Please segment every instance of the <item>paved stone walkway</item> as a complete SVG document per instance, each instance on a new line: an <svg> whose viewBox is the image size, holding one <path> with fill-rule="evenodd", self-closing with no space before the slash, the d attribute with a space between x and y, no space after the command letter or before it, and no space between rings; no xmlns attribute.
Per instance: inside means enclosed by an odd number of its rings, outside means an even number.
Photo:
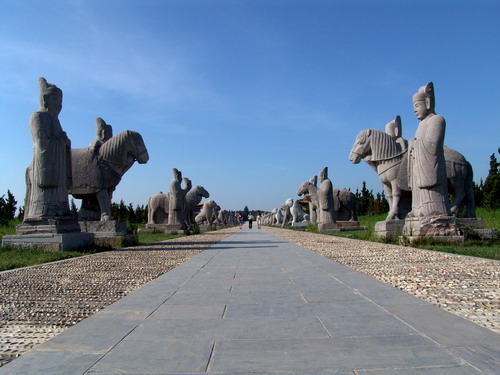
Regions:
<svg viewBox="0 0 500 375"><path fill-rule="evenodd" d="M9 374L79 374L221 374L359 374L370 375L393 374L498 374L500 367L500 335L447 312L426 302L262 230L244 228L205 251L5 366L0 369L0 375Z"/></svg>

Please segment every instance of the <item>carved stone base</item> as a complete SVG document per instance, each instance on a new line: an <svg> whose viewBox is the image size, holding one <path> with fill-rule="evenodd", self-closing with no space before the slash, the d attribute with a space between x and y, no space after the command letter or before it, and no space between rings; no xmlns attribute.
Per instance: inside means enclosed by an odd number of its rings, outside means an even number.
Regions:
<svg viewBox="0 0 500 375"><path fill-rule="evenodd" d="M124 236L127 235L127 230L126 223L120 221L112 220L107 221L80 221L79 224L82 232L94 233L96 237Z"/></svg>
<svg viewBox="0 0 500 375"><path fill-rule="evenodd" d="M145 228L142 228L138 229L138 232L143 233L164 233L167 228L167 224L146 224Z"/></svg>
<svg viewBox="0 0 500 375"><path fill-rule="evenodd" d="M460 235L455 216L427 216L425 217L414 217L405 219L405 224L403 228L403 235L407 237L411 241L420 238L433 238L442 240L448 242L462 242L464 237Z"/></svg>
<svg viewBox="0 0 500 375"><path fill-rule="evenodd" d="M364 230L368 229L364 226L360 226L359 223L359 221L337 221L336 223L341 231L347 231L360 230Z"/></svg>
<svg viewBox="0 0 500 375"><path fill-rule="evenodd" d="M375 236L383 238L391 238L397 237L402 235L405 222L404 220L391 220L387 221L380 221L375 224Z"/></svg>
<svg viewBox="0 0 500 375"><path fill-rule="evenodd" d="M110 220L108 221L80 221L79 224L82 232L92 233L94 236L94 244L98 246L116 248L120 248L125 246L132 241L133 236L129 235L127 231L126 223L114 220Z"/></svg>
<svg viewBox="0 0 500 375"><path fill-rule="evenodd" d="M292 222L291 225L293 227L307 227L309 223L310 222Z"/></svg>
<svg viewBox="0 0 500 375"><path fill-rule="evenodd" d="M92 245L94 237L93 233L83 233L79 232L67 233L41 233L11 235L4 236L2 239L2 246L11 246L21 248L32 249L32 248L51 251L65 251L74 250Z"/></svg>
<svg viewBox="0 0 500 375"><path fill-rule="evenodd" d="M66 233L70 233L81 232L80 227L77 220L77 217L69 216L65 217L60 217L36 219L28 219L24 221L16 226L16 235L39 234L45 233L43 234Z"/></svg>
<svg viewBox="0 0 500 375"><path fill-rule="evenodd" d="M164 233L167 234L184 234L186 231L185 225L181 224L167 224Z"/></svg>
<svg viewBox="0 0 500 375"><path fill-rule="evenodd" d="M456 220L458 225L461 232L464 233L469 230L476 234L478 236L483 239L493 239L498 238L499 235L497 230L494 228L485 228L484 221L480 218L457 218Z"/></svg>
<svg viewBox="0 0 500 375"><path fill-rule="evenodd" d="M318 223L318 231L323 232L336 232L341 231L341 230L337 224L338 223Z"/></svg>

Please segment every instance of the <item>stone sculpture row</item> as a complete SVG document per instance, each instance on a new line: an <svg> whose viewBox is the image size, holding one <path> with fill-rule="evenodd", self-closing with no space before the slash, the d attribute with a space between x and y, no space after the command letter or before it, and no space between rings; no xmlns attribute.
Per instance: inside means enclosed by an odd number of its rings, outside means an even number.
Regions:
<svg viewBox="0 0 500 375"><path fill-rule="evenodd" d="M320 180L320 187L317 186L318 177L316 176L300 185L297 191L298 197L303 196L308 202L308 214L305 213L300 204L299 200L295 200L291 198L287 199L284 204L268 213L263 215L263 225L294 226L306 226L310 223L317 224L319 229L323 231L330 231L350 228L351 229L360 229L356 213L355 204L355 195L346 189L340 190L334 189L331 181L328 177L328 168L326 167L319 172Z"/></svg>
<svg viewBox="0 0 500 375"><path fill-rule="evenodd" d="M184 232L192 230L196 225L200 226L204 225L212 229L214 225L225 226L231 226L237 224L227 210L221 210L221 207L213 200L209 200L203 203L201 211L195 215L196 209L204 197L209 199L210 195L204 187L199 185L193 187L190 178L182 178L182 172L174 168L173 171L173 178L169 186L169 192L165 195L162 191L151 196L148 201L148 222L144 231L151 231L171 233L174 232Z"/></svg>

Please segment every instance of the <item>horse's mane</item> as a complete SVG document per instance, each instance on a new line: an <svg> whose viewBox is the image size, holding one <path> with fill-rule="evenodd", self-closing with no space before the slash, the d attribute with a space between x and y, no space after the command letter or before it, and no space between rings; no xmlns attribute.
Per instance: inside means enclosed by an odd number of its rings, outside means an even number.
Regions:
<svg viewBox="0 0 500 375"><path fill-rule="evenodd" d="M122 162L122 160L113 160L118 156L123 157L121 150L126 149L126 142L131 143L130 138L134 139L138 134L136 131L126 130L110 138L108 141L104 142L100 148L99 153L100 157L105 160L111 160L115 161Z"/></svg>
<svg viewBox="0 0 500 375"><path fill-rule="evenodd" d="M401 151L398 147L398 145L391 136L382 131L374 129L368 129L364 132L368 132L368 130L372 133L370 136L371 140L372 160L374 161L386 159L394 157L401 153Z"/></svg>

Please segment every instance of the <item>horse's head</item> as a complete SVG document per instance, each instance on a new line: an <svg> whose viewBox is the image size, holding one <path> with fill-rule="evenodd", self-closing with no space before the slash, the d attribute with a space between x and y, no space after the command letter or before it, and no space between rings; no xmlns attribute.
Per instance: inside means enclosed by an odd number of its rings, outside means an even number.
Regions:
<svg viewBox="0 0 500 375"><path fill-rule="evenodd" d="M367 129L360 132L357 136L353 146L350 152L349 159L353 164L357 164L363 159L367 158L371 153L370 139L371 133L371 129Z"/></svg>
<svg viewBox="0 0 500 375"><path fill-rule="evenodd" d="M145 145L142 136L138 132L127 130L129 137L129 147L130 145L129 152L130 154L138 163L143 164L147 163L149 159L149 155Z"/></svg>
<svg viewBox="0 0 500 375"><path fill-rule="evenodd" d="M198 185L198 186L192 188L196 190L196 195L198 195L204 198L209 198L210 195L209 194L203 187Z"/></svg>
<svg viewBox="0 0 500 375"><path fill-rule="evenodd" d="M296 194L299 196L301 196L305 194L309 194L309 192L310 188L314 185L309 181L306 181L299 187Z"/></svg>

